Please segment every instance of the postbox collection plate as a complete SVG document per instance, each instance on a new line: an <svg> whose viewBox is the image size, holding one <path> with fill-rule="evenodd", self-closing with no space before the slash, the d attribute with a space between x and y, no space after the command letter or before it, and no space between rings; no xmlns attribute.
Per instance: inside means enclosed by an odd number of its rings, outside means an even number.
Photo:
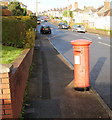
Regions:
<svg viewBox="0 0 112 120"><path fill-rule="evenodd" d="M75 64L80 64L80 56L76 56L75 54L74 59Z"/></svg>

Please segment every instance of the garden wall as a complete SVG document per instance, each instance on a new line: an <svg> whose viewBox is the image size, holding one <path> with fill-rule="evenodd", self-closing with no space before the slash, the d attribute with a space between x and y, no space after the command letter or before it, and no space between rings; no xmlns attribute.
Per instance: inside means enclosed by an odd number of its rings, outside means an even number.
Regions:
<svg viewBox="0 0 112 120"><path fill-rule="evenodd" d="M25 90L26 82L28 78L30 65L31 65L33 53L33 48L31 49L25 49L22 54L18 57L12 65L2 65L2 69L0 69L0 115L2 119L7 118L19 118L20 116L21 111L22 107L23 99Z"/></svg>

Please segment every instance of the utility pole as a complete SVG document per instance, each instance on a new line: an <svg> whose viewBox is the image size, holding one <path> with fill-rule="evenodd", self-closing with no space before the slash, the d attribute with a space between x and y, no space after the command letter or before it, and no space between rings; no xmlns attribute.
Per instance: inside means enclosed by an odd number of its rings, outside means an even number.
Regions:
<svg viewBox="0 0 112 120"><path fill-rule="evenodd" d="M36 16L38 16L38 0L36 0Z"/></svg>
<svg viewBox="0 0 112 120"><path fill-rule="evenodd" d="M68 19L67 17L68 21L67 19L69 25L69 0L68 1L67 12Z"/></svg>

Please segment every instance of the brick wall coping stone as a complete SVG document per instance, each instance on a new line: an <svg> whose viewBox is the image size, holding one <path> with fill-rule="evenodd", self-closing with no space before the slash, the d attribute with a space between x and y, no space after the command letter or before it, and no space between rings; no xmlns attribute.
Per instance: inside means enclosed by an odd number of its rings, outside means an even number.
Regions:
<svg viewBox="0 0 112 120"><path fill-rule="evenodd" d="M11 69L13 65L11 64L0 64L0 73L5 73L10 72Z"/></svg>
<svg viewBox="0 0 112 120"><path fill-rule="evenodd" d="M15 58L15 61L11 64L0 64L0 73L3 74L1 73L13 72L14 73L21 63L26 55L30 49L27 49L23 50L23 51L19 56L19 58L18 56L16 60Z"/></svg>
<svg viewBox="0 0 112 120"><path fill-rule="evenodd" d="M24 49L23 51L12 64L12 68L11 71L13 75L18 68L24 59L25 57L31 49Z"/></svg>

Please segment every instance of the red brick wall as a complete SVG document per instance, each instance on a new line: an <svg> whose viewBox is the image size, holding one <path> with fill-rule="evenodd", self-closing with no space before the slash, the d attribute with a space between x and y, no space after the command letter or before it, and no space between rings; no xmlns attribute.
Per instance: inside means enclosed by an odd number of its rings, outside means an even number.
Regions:
<svg viewBox="0 0 112 120"><path fill-rule="evenodd" d="M24 50L22 54L17 58L13 64L13 67L9 73L1 74L0 75L0 80L1 84L0 91L0 97L1 101L0 106L0 115L1 113L0 117L2 114L2 118L18 118L20 116L23 100L25 88L27 79L28 79L30 65L31 65L33 53L33 49L29 50L30 49L25 49L27 50Z"/></svg>
<svg viewBox="0 0 112 120"><path fill-rule="evenodd" d="M8 73L2 73L4 74L0 74L0 116L3 118L12 118L13 117L12 114L12 108L11 99L10 90L9 75Z"/></svg>

